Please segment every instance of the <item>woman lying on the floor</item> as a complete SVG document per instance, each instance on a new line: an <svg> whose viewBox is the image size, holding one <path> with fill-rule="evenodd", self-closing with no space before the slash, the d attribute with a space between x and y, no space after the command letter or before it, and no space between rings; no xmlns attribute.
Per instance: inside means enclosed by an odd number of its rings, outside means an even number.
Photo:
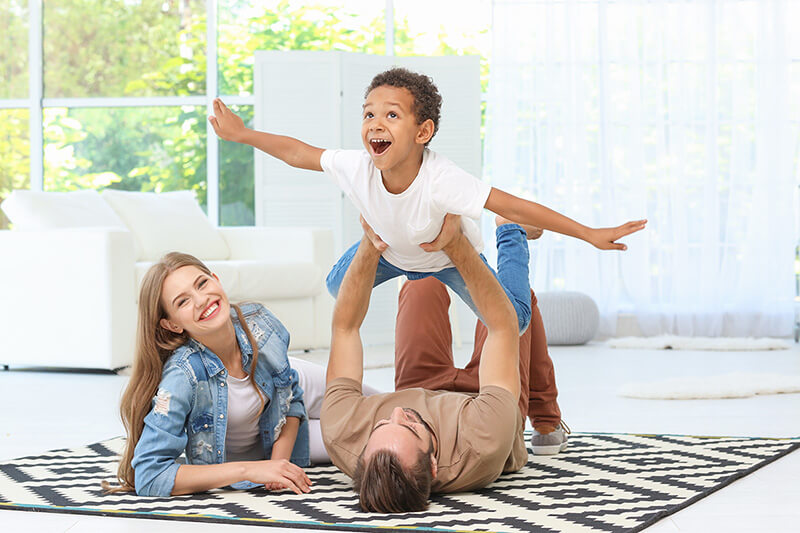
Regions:
<svg viewBox="0 0 800 533"><path fill-rule="evenodd" d="M310 491L311 481L301 468L313 463L330 462L321 439L319 415L325 390L325 368L287 356L289 333L276 317L260 304L231 305L217 277L195 257L173 251L149 269L143 280L139 297L136 353L131 378L122 399L120 412L128 437L118 470L119 487L103 486L112 491L136 491L139 495L160 496L188 494L220 487L248 488L261 485L270 490L288 488L299 494ZM185 451L186 465L176 460Z"/></svg>

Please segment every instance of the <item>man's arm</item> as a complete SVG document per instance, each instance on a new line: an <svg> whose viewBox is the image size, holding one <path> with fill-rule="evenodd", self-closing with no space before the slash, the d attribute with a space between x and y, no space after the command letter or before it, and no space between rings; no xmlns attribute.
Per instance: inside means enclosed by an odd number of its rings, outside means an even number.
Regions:
<svg viewBox="0 0 800 533"><path fill-rule="evenodd" d="M423 248L432 250L439 247L449 256L464 280L474 303L481 314L488 331L487 338L482 350L479 368L479 386L495 385L506 389L516 398L520 392L519 359L519 334L517 317L509 299L497 280L480 258L474 248L461 231L460 217L447 214L441 233L433 243L423 245Z"/></svg>
<svg viewBox="0 0 800 533"><path fill-rule="evenodd" d="M363 377L363 347L359 330L368 309L370 297L373 287L377 267L381 252L377 250L367 236L364 236L341 284L333 313L331 349L327 369L326 384L340 377L346 377L361 382Z"/></svg>
<svg viewBox="0 0 800 533"><path fill-rule="evenodd" d="M209 120L217 135L225 140L247 144L283 161L291 166L309 170L323 171L319 160L324 150L307 144L292 137L276 135L247 128L241 118L227 108L220 98L215 98L213 105L215 115L210 116Z"/></svg>
<svg viewBox="0 0 800 533"><path fill-rule="evenodd" d="M615 242L619 239L644 228L647 220L632 221L613 228L590 228L540 204L517 197L493 187L485 204L485 208L501 216L517 223L530 225L584 240L600 249L612 249L623 250L627 248L624 244Z"/></svg>

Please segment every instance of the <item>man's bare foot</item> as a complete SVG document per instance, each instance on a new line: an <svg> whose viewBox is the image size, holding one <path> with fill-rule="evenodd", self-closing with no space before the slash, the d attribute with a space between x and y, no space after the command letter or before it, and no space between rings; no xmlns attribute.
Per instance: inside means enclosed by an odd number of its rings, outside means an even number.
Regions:
<svg viewBox="0 0 800 533"><path fill-rule="evenodd" d="M537 239L541 237L543 233L543 229L530 225L518 224L523 228L527 235L527 240L533 240ZM505 224L516 223L499 215L497 215L495 221L497 226Z"/></svg>

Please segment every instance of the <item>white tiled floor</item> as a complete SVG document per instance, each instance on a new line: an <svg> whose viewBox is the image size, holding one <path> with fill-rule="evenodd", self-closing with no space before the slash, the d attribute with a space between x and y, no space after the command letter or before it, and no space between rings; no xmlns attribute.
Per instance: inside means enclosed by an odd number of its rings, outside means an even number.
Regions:
<svg viewBox="0 0 800 533"><path fill-rule="evenodd" d="M626 432L787 437L800 436L800 394L774 395L732 400L664 401L626 399L616 395L616 390L624 383L685 376L709 376L737 372L770 372L800 375L800 348L769 352L711 352L614 350L595 344L584 347L551 347L560 392L559 399L564 417L575 432ZM116 407L127 377L86 373L13 370L0 373L0 460L98 441L122 434ZM800 531L800 453L796 451L650 527L647 532L731 532ZM146 531L153 533L244 531L244 526L11 511L0 511L0 531L6 532L68 532L73 533ZM392 389L393 369L382 368L365 371L366 380L384 390ZM373 364L391 360L391 346L367 347L366 360ZM463 360L471 349L465 345L456 358Z"/></svg>

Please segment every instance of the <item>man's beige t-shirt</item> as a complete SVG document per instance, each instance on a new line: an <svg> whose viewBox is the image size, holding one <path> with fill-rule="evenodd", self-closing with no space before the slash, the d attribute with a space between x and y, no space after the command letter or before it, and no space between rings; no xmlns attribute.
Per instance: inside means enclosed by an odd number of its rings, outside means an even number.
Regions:
<svg viewBox="0 0 800 533"><path fill-rule="evenodd" d="M524 422L517 401L509 391L497 386L482 387L478 395L445 391L434 391L416 388L364 397L361 390L361 384L349 378L338 378L328 385L322 407L321 426L324 443L334 465L352 478L357 460L365 446L376 422L390 417L392 410L397 407L414 409L432 429L438 442L437 461L438 471L432 487L432 492L454 492L478 489L494 481L504 472L516 471L526 464L528 456L523 436Z"/></svg>

